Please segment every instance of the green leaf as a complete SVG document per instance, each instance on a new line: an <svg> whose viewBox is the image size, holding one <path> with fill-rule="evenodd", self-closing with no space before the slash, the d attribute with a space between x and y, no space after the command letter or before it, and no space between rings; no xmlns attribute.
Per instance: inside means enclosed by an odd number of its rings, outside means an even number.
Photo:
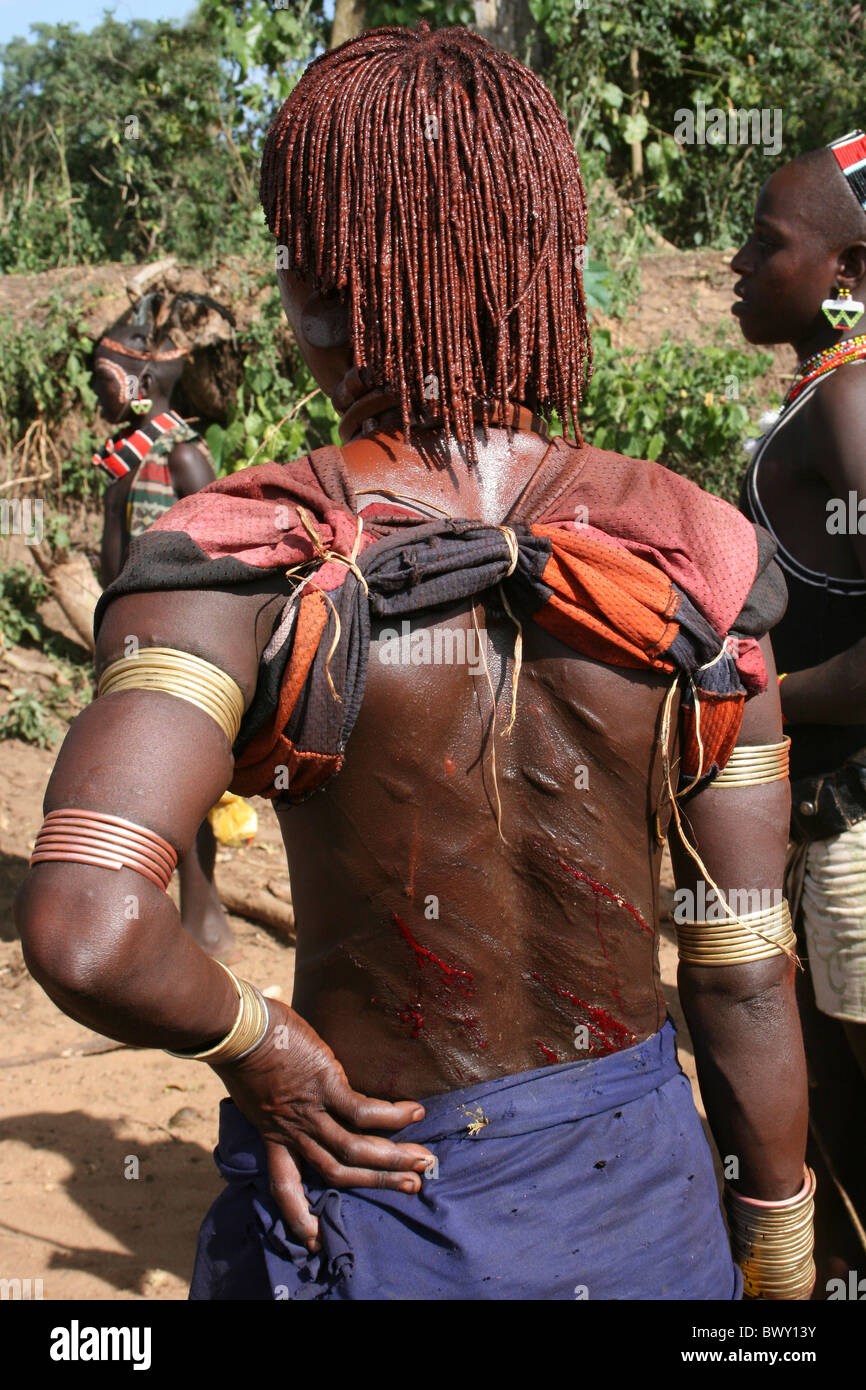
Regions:
<svg viewBox="0 0 866 1390"><path fill-rule="evenodd" d="M600 85L599 92L599 96L604 103L618 110L626 98L626 93L618 86L614 82L606 81Z"/></svg>
<svg viewBox="0 0 866 1390"><path fill-rule="evenodd" d="M648 133L649 127L646 117L641 111L626 117L621 128L623 137L628 144L638 143L643 141Z"/></svg>
<svg viewBox="0 0 866 1390"><path fill-rule="evenodd" d="M213 458L215 470L219 472L222 462L226 433L221 425L214 423L205 431L205 441Z"/></svg>
<svg viewBox="0 0 866 1390"><path fill-rule="evenodd" d="M588 307L609 314L611 307L611 284L612 278L610 269L601 263L590 261L583 272L583 278L584 290Z"/></svg>

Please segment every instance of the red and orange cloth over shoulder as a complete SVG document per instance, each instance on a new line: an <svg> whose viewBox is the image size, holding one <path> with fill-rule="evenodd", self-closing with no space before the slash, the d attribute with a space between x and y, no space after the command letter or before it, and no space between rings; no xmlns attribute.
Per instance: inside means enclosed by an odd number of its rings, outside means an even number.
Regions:
<svg viewBox="0 0 866 1390"><path fill-rule="evenodd" d="M433 519L408 505L376 500L359 510L339 449L326 447L290 464L264 463L220 480L179 503L132 544L127 565L99 602L95 626L115 597L137 591L220 588L289 574L286 601L261 661L257 691L236 740L233 791L299 802L339 771L364 694L371 622L465 600L501 583L515 613L530 618L575 651L609 665L683 675L681 778L699 789L723 767L738 736L744 699L766 688L767 675L757 641L783 614L787 597L770 538L730 506L662 467L554 439L512 511L499 526L441 516Z"/></svg>

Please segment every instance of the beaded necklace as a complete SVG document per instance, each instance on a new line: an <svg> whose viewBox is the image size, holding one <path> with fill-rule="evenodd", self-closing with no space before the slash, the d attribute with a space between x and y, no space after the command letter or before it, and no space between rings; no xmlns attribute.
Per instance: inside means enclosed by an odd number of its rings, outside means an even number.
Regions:
<svg viewBox="0 0 866 1390"><path fill-rule="evenodd" d="M801 363L796 376L787 392L782 407L782 411L795 400L810 382L844 364L866 357L866 333L812 354Z"/></svg>
<svg viewBox="0 0 866 1390"><path fill-rule="evenodd" d="M866 334L862 334L815 353L803 360L778 410L764 412L758 426L762 432L761 436L748 438L743 441L743 451L748 458L752 458L762 439L782 421L786 411L811 382L849 362L866 359Z"/></svg>

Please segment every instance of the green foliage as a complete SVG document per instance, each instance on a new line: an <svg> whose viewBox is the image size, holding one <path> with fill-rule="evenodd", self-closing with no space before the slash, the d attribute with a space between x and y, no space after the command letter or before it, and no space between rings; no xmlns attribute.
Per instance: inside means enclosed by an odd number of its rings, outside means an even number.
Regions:
<svg viewBox="0 0 866 1390"><path fill-rule="evenodd" d="M588 262L584 274L584 286L589 307L617 317L624 317L630 306L639 298L641 287L640 258L647 250L645 230L639 218L632 215L619 199L613 196L612 186L602 180L596 185L597 193L591 200L592 215L588 231Z"/></svg>
<svg viewBox="0 0 866 1390"><path fill-rule="evenodd" d="M331 21L323 0L202 0L187 23L106 20L87 35L72 24L38 26L0 51L0 271L30 271L66 263L143 259L170 253L193 263L210 263L233 250L264 266L271 256L257 197L258 165L265 130L306 64L330 39ZM673 137L679 112L697 107L782 111L784 161L863 122L863 7L822 0L644 0L638 8L612 0L524 0L536 28L532 58L567 116L589 189L589 263L583 276L590 306L621 317L640 294L639 260L651 228L680 246L729 245L741 239L750 224L756 191L777 163L753 145L678 145ZM660 460L733 497L749 398L744 386L763 368L758 355L668 343L650 353L615 354L596 331L597 368L583 416L588 436L600 444ZM211 426L206 436L222 473L271 456L289 457L336 438L334 413L286 342L275 293L242 341L245 377L227 424ZM71 415L93 416L95 404L88 382L90 343L76 324L77 306L51 300L43 327L0 321L0 452L8 455L37 420L53 439ZM366 24L473 23L469 0L420 0L414 5L367 0ZM90 456L102 439L85 432L63 459L62 492L97 496ZM725 399L725 376L741 383L740 400Z"/></svg>
<svg viewBox="0 0 866 1390"><path fill-rule="evenodd" d="M0 719L0 738L17 738L44 748L53 747L60 735L60 730L51 715L67 720L74 717L92 696L92 672L89 657L78 663L61 654L69 645L61 636L46 629L38 612L38 605L49 596L49 588L41 576L24 563L17 562L0 569L0 646L33 642L43 655L50 656L56 669L55 681L44 694L29 692L24 687L12 689L9 707Z"/></svg>
<svg viewBox="0 0 866 1390"><path fill-rule="evenodd" d="M595 367L588 394L581 411L581 426L585 439L597 447L660 462L730 501L735 503L745 465L741 442L749 433L750 410L754 416L763 403L748 385L769 368L773 359L766 354L720 346L708 347L667 341L648 352L622 352L612 348L609 334L598 330L594 335Z"/></svg>
<svg viewBox="0 0 866 1390"><path fill-rule="evenodd" d="M230 80L243 139L242 156L246 164L253 155L253 143L263 134L276 110L288 96L305 66L327 43L330 26L326 20L321 0L246 0L199 0L198 15L214 38Z"/></svg>
<svg viewBox="0 0 866 1390"><path fill-rule="evenodd" d="M203 0L186 23L105 20L88 35L73 24L32 26L30 39L17 39L0 49L0 271L32 271L61 264L142 259L169 252L187 260L211 262L226 251L261 253L266 247L257 197L258 163L266 127L308 61L328 45L332 25L322 0ZM695 108L780 111L783 121L782 160L826 142L862 120L864 20L862 6L823 0L646 0L635 8L614 0L521 0L534 25L530 56L566 113L591 184L591 238L609 185L625 195L643 219L677 245L730 244L744 237L758 188L775 164L754 144L679 145L674 138L678 112ZM366 24L473 23L470 0L417 0L414 5L368 0ZM643 165L642 179L632 173L635 158Z"/></svg>
<svg viewBox="0 0 866 1390"><path fill-rule="evenodd" d="M743 239L750 224L757 190L777 165L862 123L864 26L862 6L838 4L838 0L752 0L644 0L640 6L623 6L619 0L528 0L543 37L542 73L565 111L583 161L596 151L603 155L603 177L621 189L648 222L677 245L729 245ZM676 144L677 112L695 108L700 100L707 109L780 111L783 144L775 162L760 144ZM639 149L643 161L644 187L632 179L632 155ZM594 186L589 209L594 214Z"/></svg>
<svg viewBox="0 0 866 1390"><path fill-rule="evenodd" d="M0 718L0 739L17 739L44 748L53 747L60 735L60 729L50 718L43 701L38 695L23 688L16 688L11 693L10 707Z"/></svg>
<svg viewBox="0 0 866 1390"><path fill-rule="evenodd" d="M0 452L9 455L34 422L40 422L53 445L54 436L78 408L92 419L97 401L90 387L90 360L94 343L80 328L78 306L65 302L58 293L39 303L40 322L26 322L16 328L10 316L0 317ZM90 431L80 435L71 458L61 458L61 495L96 496L96 482L90 459L101 441ZM47 447L47 461L56 462L56 455Z"/></svg>
<svg viewBox="0 0 866 1390"><path fill-rule="evenodd" d="M457 25L471 25L475 23L474 6L467 0L454 0L450 3L444 3L440 0L417 0L411 5L384 3L380 0L368 0L366 7L366 26L370 28L389 25L399 25L413 28L426 19L432 29Z"/></svg>
<svg viewBox="0 0 866 1390"><path fill-rule="evenodd" d="M43 512L43 538L46 549L54 556L66 554L70 551L70 540L68 530L68 519L63 513L49 509Z"/></svg>
<svg viewBox="0 0 866 1390"><path fill-rule="evenodd" d="M57 652L62 639L57 642L50 640L47 644L48 651L57 669L57 683L42 697L45 707L52 713L67 721L75 717L95 696L92 661L87 656L81 661L67 659Z"/></svg>
<svg viewBox="0 0 866 1390"><path fill-rule="evenodd" d="M48 595L48 588L40 576L21 561L0 569L0 634L7 643L18 644L25 636L36 642L40 642L45 632L36 608Z"/></svg>
<svg viewBox="0 0 866 1390"><path fill-rule="evenodd" d="M0 49L0 271L31 271L62 264L141 259L170 252L186 259L212 261L220 253L264 245L256 188L261 139L275 109L322 37L321 5L304 4L277 11L263 0L240 0L232 7L207 0L186 24L117 21L110 17L87 35L72 24L32 26L31 39L17 39Z"/></svg>

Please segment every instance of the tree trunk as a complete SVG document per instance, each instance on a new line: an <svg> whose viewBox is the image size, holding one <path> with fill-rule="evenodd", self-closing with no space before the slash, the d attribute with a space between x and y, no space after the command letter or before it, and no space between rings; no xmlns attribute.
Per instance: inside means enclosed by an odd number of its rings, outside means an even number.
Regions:
<svg viewBox="0 0 866 1390"><path fill-rule="evenodd" d="M35 546L30 549L33 559L47 581L54 599L62 610L79 639L89 652L94 652L93 621L94 609L102 591L85 555L77 554L59 562L51 558L44 547Z"/></svg>
<svg viewBox="0 0 866 1390"><path fill-rule="evenodd" d="M631 51L629 57L629 84L631 96L631 116L637 115L641 108L641 95L639 61L639 49L635 46ZM639 139L631 142L631 174L634 191L637 196L642 196L644 187L643 143Z"/></svg>
<svg viewBox="0 0 866 1390"><path fill-rule="evenodd" d="M364 0L335 0L335 7L330 46L331 50L345 42L359 35L365 29L365 7Z"/></svg>
<svg viewBox="0 0 866 1390"><path fill-rule="evenodd" d="M475 23L474 28L494 46L506 50L524 63L537 67L541 46L540 37L527 0L474 0Z"/></svg>

